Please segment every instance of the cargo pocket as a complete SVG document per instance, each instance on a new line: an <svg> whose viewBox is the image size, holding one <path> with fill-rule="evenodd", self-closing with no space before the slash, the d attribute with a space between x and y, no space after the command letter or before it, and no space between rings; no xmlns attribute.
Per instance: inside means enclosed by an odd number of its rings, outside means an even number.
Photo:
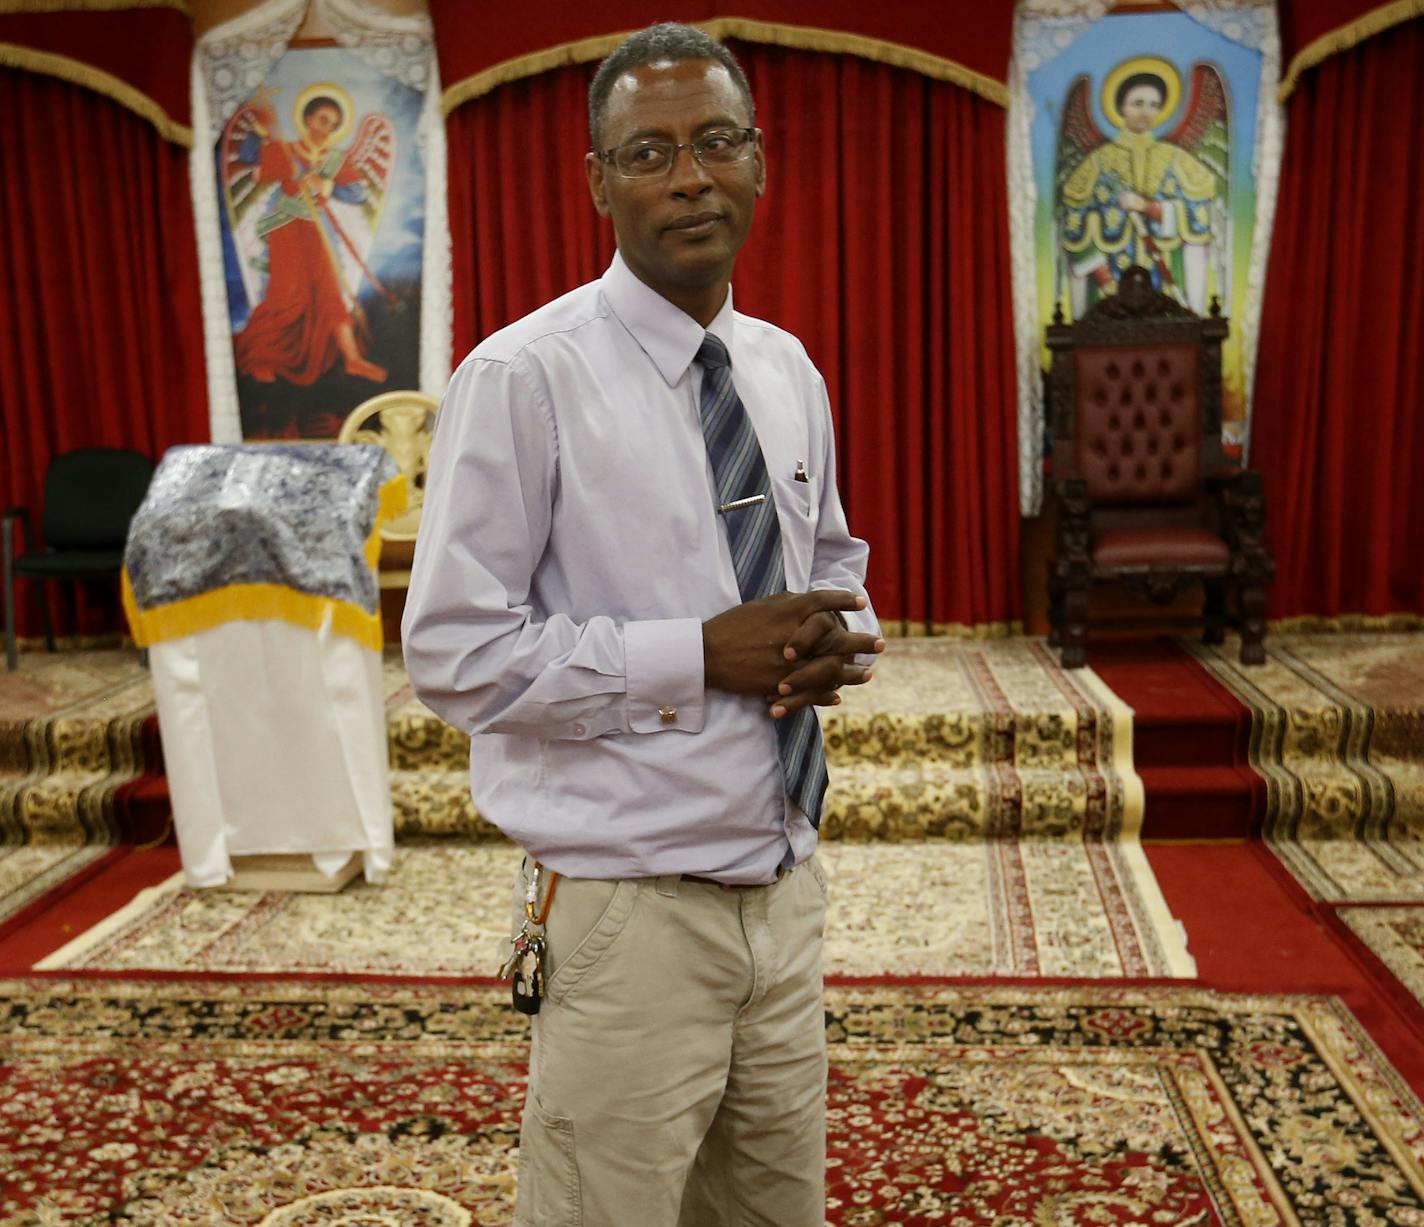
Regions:
<svg viewBox="0 0 1424 1227"><path fill-rule="evenodd" d="M555 1116L544 1111L531 1094L527 1100L521 1126L516 1215L516 1227L582 1227L581 1192L575 1153L574 1128L571 1119Z"/></svg>

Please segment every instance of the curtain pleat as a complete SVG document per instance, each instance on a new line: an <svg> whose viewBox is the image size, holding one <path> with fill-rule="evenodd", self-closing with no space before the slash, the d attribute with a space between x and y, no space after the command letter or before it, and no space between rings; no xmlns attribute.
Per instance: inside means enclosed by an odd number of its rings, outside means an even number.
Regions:
<svg viewBox="0 0 1424 1227"><path fill-rule="evenodd" d="M1002 109L956 86L859 58L735 43L754 90L767 143L770 183L735 274L737 308L785 327L801 339L826 380L836 421L839 483L852 529L871 543L870 589L883 618L920 627L1001 625L1020 618L1014 383ZM613 252L612 232L590 204L581 161L588 147L586 97L591 65L560 69L505 85L454 110L448 124L456 356L494 330L603 271Z"/></svg>
<svg viewBox="0 0 1424 1227"><path fill-rule="evenodd" d="M1269 612L1275 617L1424 613L1424 567L1419 561L1424 529L1424 432L1419 425L1424 392L1424 172L1418 152L1424 143L1424 21L1414 19L1331 58L1305 76L1288 103L1286 146L1264 302L1252 428L1252 464L1264 473L1268 536L1279 564Z"/></svg>
<svg viewBox="0 0 1424 1227"><path fill-rule="evenodd" d="M92 446L128 447L157 459L170 444L208 438L199 285L185 150L162 139L149 123L99 94L44 76L0 68L0 166L0 231L6 254L0 262L0 297L11 325L0 329L0 427L6 440L0 470L3 504L25 506L39 529L44 474L52 457L63 451ZM60 603L58 631L93 634L118 629L117 603L105 601L87 608L79 625ZM18 621L21 634L38 634L38 620L22 586Z"/></svg>

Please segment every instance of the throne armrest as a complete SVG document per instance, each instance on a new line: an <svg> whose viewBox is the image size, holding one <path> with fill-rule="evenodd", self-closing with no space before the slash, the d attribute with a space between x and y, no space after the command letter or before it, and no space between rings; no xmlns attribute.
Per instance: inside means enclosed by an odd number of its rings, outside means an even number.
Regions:
<svg viewBox="0 0 1424 1227"><path fill-rule="evenodd" d="M1222 531L1232 550L1232 570L1240 579L1262 584L1270 583L1276 573L1274 559L1263 540L1264 520L1264 495L1260 471L1252 469L1225 469L1209 476L1208 482L1215 490L1220 516Z"/></svg>

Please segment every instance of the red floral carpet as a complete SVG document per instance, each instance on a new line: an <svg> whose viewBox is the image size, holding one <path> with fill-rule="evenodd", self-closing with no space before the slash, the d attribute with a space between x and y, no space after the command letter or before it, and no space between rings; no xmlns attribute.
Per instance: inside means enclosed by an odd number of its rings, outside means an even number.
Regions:
<svg viewBox="0 0 1424 1227"><path fill-rule="evenodd" d="M1416 1224L1424 1222L1424 1137L1420 1104L1333 998L1233 996L1186 988L831 987L827 1006L831 1044L829 1222L844 1227L884 1224ZM387 1223L428 1227L481 1227L509 1221L525 1052L523 1021L503 1006L503 989L445 986L24 980L4 984L0 1048L0 1205L4 1224L262 1224L271 1227Z"/></svg>

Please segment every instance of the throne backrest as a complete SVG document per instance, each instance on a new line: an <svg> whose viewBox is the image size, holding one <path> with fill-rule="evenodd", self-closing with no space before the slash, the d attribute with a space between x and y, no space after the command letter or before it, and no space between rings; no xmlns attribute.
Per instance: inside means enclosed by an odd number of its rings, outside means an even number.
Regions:
<svg viewBox="0 0 1424 1227"><path fill-rule="evenodd" d="M1086 481L1088 496L1093 503L1185 503L1194 501L1200 488L1202 442L1199 395L1199 347L1187 344L1155 346L1086 346L1074 351L1074 424L1073 453L1076 470Z"/></svg>
<svg viewBox="0 0 1424 1227"><path fill-rule="evenodd" d="M1204 476L1221 468L1221 344L1230 327L1220 314L1200 318L1168 295L1153 289L1148 271L1134 268L1123 275L1116 294L1103 298L1073 325L1055 321L1046 332L1052 362L1047 384L1049 418L1053 434L1054 478L1083 478L1089 502L1098 506L1172 507L1198 503Z"/></svg>

